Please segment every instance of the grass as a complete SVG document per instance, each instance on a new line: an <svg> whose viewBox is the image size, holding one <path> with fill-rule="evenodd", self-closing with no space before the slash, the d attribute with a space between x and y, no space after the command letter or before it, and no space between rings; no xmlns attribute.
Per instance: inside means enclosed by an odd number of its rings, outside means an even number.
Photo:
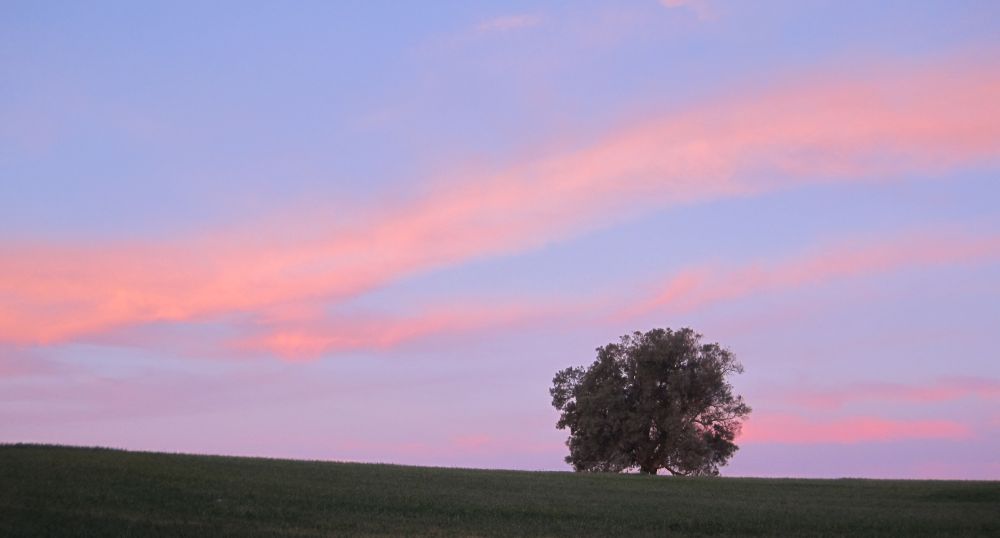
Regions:
<svg viewBox="0 0 1000 538"><path fill-rule="evenodd" d="M0 536L415 536L852 536L1000 536L1000 482L718 478L714 479L476 470L165 454L36 445L1 445L0 450Z"/></svg>

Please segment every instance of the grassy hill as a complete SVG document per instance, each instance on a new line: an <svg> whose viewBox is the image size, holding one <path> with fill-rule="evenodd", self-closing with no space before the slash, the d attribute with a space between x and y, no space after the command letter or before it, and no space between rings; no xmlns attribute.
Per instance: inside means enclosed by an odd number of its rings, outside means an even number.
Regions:
<svg viewBox="0 0 1000 538"><path fill-rule="evenodd" d="M412 535L511 536L537 535L556 536L1000 536L1000 482L761 479L684 479L661 477L473 470L180 455L32 445L4 445L0 447L0 536L387 536Z"/></svg>

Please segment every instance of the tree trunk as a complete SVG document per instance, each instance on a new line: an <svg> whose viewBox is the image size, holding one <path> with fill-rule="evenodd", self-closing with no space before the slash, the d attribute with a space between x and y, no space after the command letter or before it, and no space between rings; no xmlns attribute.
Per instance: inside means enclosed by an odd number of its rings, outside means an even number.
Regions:
<svg viewBox="0 0 1000 538"><path fill-rule="evenodd" d="M640 468L640 472L644 474L652 475L656 475L658 470L656 466L652 465L642 465Z"/></svg>

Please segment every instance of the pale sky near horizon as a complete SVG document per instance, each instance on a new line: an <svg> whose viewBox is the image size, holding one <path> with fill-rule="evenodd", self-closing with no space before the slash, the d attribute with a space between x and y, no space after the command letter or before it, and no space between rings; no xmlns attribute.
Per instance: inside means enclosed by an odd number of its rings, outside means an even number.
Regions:
<svg viewBox="0 0 1000 538"><path fill-rule="evenodd" d="M38 442L168 451L473 467L566 470L564 438L547 390L557 369L593 362L595 348L634 330L689 326L733 351L747 370L732 381L754 409L726 475L1000 479L1000 2L638 0L627 2L4 2L0 7L0 442Z"/></svg>

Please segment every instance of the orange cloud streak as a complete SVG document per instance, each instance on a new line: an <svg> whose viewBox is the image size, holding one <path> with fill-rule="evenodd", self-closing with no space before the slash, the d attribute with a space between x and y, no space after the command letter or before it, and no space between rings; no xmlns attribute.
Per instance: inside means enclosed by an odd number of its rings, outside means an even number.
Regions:
<svg viewBox="0 0 1000 538"><path fill-rule="evenodd" d="M887 68L871 75L806 79L775 91L743 95L618 130L592 146L492 172L442 182L414 200L374 210L349 226L332 226L328 219L293 218L310 233L261 238L265 230L249 229L242 233L150 244L112 243L86 245L0 243L0 342L43 343L66 340L127 325L201 318L319 299L348 297L411 274L479 257L518 252L644 211L727 196L754 194L807 181L866 180L993 161L1000 155L1000 69L959 61L909 71Z"/></svg>

